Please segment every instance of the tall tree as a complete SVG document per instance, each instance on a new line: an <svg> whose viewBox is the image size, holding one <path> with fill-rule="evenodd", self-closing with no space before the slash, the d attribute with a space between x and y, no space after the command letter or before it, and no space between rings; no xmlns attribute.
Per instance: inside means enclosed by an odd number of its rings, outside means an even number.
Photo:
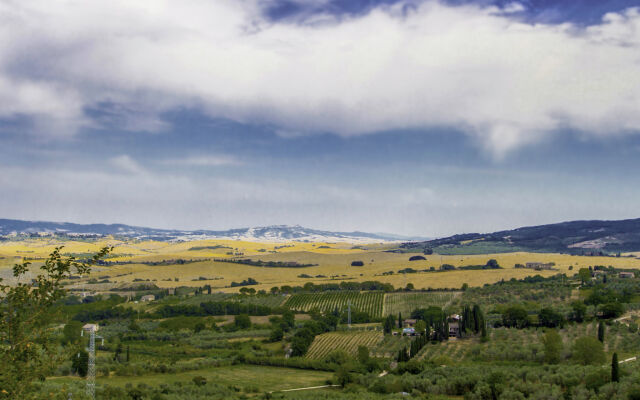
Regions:
<svg viewBox="0 0 640 400"><path fill-rule="evenodd" d="M611 374L611 381L614 382L619 382L619 365L617 352L616 354L615 351L612 357Z"/></svg>
<svg viewBox="0 0 640 400"><path fill-rule="evenodd" d="M390 334L393 330L395 326L395 319L392 315L388 315L384 321L383 327L385 335L386 334Z"/></svg>
<svg viewBox="0 0 640 400"><path fill-rule="evenodd" d="M600 321L598 325L597 336L599 341L603 343L604 342L605 332L605 327L602 321Z"/></svg>
<svg viewBox="0 0 640 400"><path fill-rule="evenodd" d="M55 317L51 307L68 293L62 285L62 280L74 274L87 275L91 271L91 266L109 253L113 249L105 247L97 253L87 262L78 261L73 257L64 257L61 253L62 247L57 247L44 262L35 278L31 279L24 279L29 272L31 263L27 261L13 266L13 275L17 282L15 285L6 285L0 280L0 343L0 364L3 368L0 378L0 398L21 399L29 399L34 397L32 383L37 379L41 379L48 374L57 363L72 355L60 353L55 346L54 333L50 327Z"/></svg>

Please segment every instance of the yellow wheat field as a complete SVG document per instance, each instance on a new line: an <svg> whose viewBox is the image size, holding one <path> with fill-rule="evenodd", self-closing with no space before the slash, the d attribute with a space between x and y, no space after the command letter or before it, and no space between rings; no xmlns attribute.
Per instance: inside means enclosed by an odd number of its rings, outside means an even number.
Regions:
<svg viewBox="0 0 640 400"><path fill-rule="evenodd" d="M293 285L302 285L307 282L322 283L339 282L345 280L359 281L374 280L391 283L396 287L403 287L411 283L417 288L459 288L464 283L473 286L537 274L548 276L561 272L571 275L580 268L592 265L610 265L620 268L640 268L640 260L634 257L591 257L549 253L533 253L521 252L481 255L453 255L449 256L431 255L420 261L407 261L411 255L385 252L392 245L386 244L356 245L345 243L261 243L227 240L207 240L172 243L149 241L123 241L111 239L90 242L76 241L61 241L47 238L22 241L0 243L0 272L7 272L9 267L24 257L35 258L46 257L56 246L65 245L63 252L77 254L91 253L106 245L116 247L108 261L134 262L131 264L96 268L95 276L106 276L117 286L137 280L150 280L160 287L197 286L208 284L218 291L236 292L238 288L229 287L232 281L239 282L250 277L261 283L252 288L269 290L272 286ZM397 271L408 267L418 270L436 268L445 263L457 266L484 264L491 258L495 258L504 269L496 270L462 270L442 272L424 272L398 275ZM231 257L250 258L254 260L273 261L295 261L302 264L317 264L313 267L297 268L273 268L252 266L216 261ZM514 264L527 262L556 262L556 271L536 271L514 268ZM175 259L198 260L202 261L178 265L162 265L154 266L135 263ZM363 261L364 267L351 267L352 261ZM99 285L92 288L99 290L108 289L109 285ZM393 275L382 275L389 271L394 271ZM313 278L300 277L301 273Z"/></svg>

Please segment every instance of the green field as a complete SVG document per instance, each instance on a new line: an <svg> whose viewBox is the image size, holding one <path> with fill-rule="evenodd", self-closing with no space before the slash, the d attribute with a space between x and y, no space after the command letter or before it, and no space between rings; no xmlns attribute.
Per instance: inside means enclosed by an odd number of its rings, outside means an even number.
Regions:
<svg viewBox="0 0 640 400"><path fill-rule="evenodd" d="M245 392L256 392L275 391L300 387L322 385L332 376L329 372L264 366L242 365L236 365L168 374L150 374L142 376L125 376L97 377L97 383L101 385L107 384L119 387L123 387L128 384L135 386L141 383L149 385L154 385L177 383L190 384L195 376L205 377L208 381L236 387ZM59 378L60 382L70 378Z"/></svg>
<svg viewBox="0 0 640 400"><path fill-rule="evenodd" d="M337 309L341 311L345 310L350 302L352 310L367 312L371 317L378 317L382 316L384 293L380 292L326 292L324 293L315 293L293 294L284 304L285 306L295 310L306 311L316 310L326 312L331 312Z"/></svg>
<svg viewBox="0 0 640 400"><path fill-rule="evenodd" d="M384 302L384 315L396 315L400 312L407 317L414 310L421 308L426 308L430 306L436 306L443 307L449 304L451 300L460 294L460 292L402 292L398 293L389 293L385 295Z"/></svg>

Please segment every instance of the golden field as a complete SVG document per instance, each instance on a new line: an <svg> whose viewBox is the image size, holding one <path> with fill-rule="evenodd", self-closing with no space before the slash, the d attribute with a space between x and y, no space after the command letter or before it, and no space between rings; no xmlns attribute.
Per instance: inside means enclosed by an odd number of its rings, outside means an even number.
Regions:
<svg viewBox="0 0 640 400"><path fill-rule="evenodd" d="M104 246L114 246L114 250L107 261L133 262L129 264L97 268L92 277L107 276L116 286L138 279L154 281L158 287L197 286L210 285L218 291L235 292L240 288L228 287L232 281L239 282L250 277L261 283L252 287L258 290L284 285L302 285L307 282L324 283L351 280L359 281L374 280L391 283L398 288L412 282L416 288L458 288L464 283L474 286L537 274L547 276L562 272L572 275L581 267L597 265L610 265L620 268L640 268L640 259L628 257L593 257L548 253L531 253L521 252L477 255L427 256L425 261L407 261L413 253L392 253L383 251L393 247L389 244L356 245L345 243L261 243L227 240L207 240L172 243L152 241L123 241L112 239L88 242L82 241L62 241L54 239L32 239L34 240L0 242L0 274L6 277L10 267L24 257L36 259L46 257L55 247L64 245L63 253L82 255L94 252ZM457 266L484 264L491 258L495 258L504 269L494 270L476 270L398 274L398 270L410 267L416 270L436 268L445 263ZM317 266L300 268L272 268L251 266L211 260L231 257L248 258L265 261L295 261L301 264L317 264ZM535 262L556 262L556 271L536 271L514 268L515 263ZM136 263L176 259L203 260L192 263L154 266ZM105 290L114 284L91 285L95 290ZM350 267L351 262L356 260L365 262L363 267ZM310 275L314 278L300 278L300 274ZM388 271L394 271L393 275L381 275ZM210 280L196 280L203 276ZM315 278L319 274L327 278ZM573 271L569 271L569 266L573 266Z"/></svg>

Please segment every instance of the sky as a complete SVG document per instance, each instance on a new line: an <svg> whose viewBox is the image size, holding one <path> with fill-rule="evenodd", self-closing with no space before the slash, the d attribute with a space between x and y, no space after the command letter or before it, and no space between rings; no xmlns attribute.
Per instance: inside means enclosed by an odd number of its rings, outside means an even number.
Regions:
<svg viewBox="0 0 640 400"><path fill-rule="evenodd" d="M640 9L636 0L578 1L286 0L96 0L89 2L46 0L0 0L0 218L91 223L121 223L159 228L220 229L284 224L339 231L385 232L411 236L436 237L465 232L483 232L579 219L619 219L640 217L640 65Z"/></svg>

